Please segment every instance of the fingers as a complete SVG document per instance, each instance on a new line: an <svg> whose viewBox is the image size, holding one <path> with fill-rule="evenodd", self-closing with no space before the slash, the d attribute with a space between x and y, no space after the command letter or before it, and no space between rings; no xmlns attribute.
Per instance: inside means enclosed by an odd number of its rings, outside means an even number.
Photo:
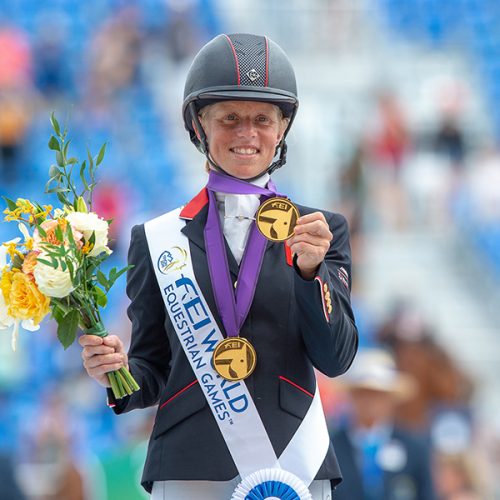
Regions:
<svg viewBox="0 0 500 500"><path fill-rule="evenodd" d="M123 344L119 337L112 335L103 338L93 335L82 335L78 340L83 349L81 354L84 367L89 375L103 385L110 386L106 376L107 373L128 366L128 358L125 352Z"/></svg>
<svg viewBox="0 0 500 500"><path fill-rule="evenodd" d="M109 336L103 338L103 341L105 345L115 349L115 351L119 352L124 353L125 351L123 343L119 337L115 335L107 335Z"/></svg>
<svg viewBox="0 0 500 500"><path fill-rule="evenodd" d="M295 235L287 241L288 245L292 247L293 246L298 243L307 243L315 246L319 246L327 250L329 248L331 240L326 237L320 236L310 233L306 232L306 233L297 234Z"/></svg>
<svg viewBox="0 0 500 500"><path fill-rule="evenodd" d="M327 239L329 243L333 236L327 224L323 214L319 212L299 218L297 224L294 229L295 235L299 235L307 233L318 237ZM315 216L315 218L309 217L311 216Z"/></svg>
<svg viewBox="0 0 500 500"><path fill-rule="evenodd" d="M94 355L89 357L82 355L84 367L91 370L97 368L105 367L108 365L118 365L118 369L119 367L124 366L125 358L124 354L116 353L108 354Z"/></svg>
<svg viewBox="0 0 500 500"><path fill-rule="evenodd" d="M321 212L317 211L309 214L303 215L297 220L297 225L301 225L307 223L315 221L323 221L327 225L326 220L324 214Z"/></svg>
<svg viewBox="0 0 500 500"><path fill-rule="evenodd" d="M95 335L81 335L78 339L79 344L83 347L91 346L95 346L102 345L103 343L103 338L100 337Z"/></svg>
<svg viewBox="0 0 500 500"><path fill-rule="evenodd" d="M322 212L314 212L314 213L305 215L298 219L297 224L294 229L294 236L287 241L287 244L292 247L299 242L308 243L314 246L320 246L325 253L328 249L333 236Z"/></svg>
<svg viewBox="0 0 500 500"><path fill-rule="evenodd" d="M297 256L306 255L310 256L315 262L320 263L324 258L329 247L328 245L322 244L312 243L306 240L301 240L303 241L298 241L290 245L291 253L299 255Z"/></svg>
<svg viewBox="0 0 500 500"><path fill-rule="evenodd" d="M294 229L294 236L287 241L287 244L290 248L293 254L297 255L297 264L303 277L307 279L312 279L319 265L323 261L328 250L333 236L326 221L325 216L320 212L316 212L302 216L299 218Z"/></svg>
<svg viewBox="0 0 500 500"><path fill-rule="evenodd" d="M105 387L109 387L111 385L107 379L106 374L113 371L117 371L124 366L121 362L119 363L114 363L104 364L91 368L85 368L90 377L94 378L98 382Z"/></svg>

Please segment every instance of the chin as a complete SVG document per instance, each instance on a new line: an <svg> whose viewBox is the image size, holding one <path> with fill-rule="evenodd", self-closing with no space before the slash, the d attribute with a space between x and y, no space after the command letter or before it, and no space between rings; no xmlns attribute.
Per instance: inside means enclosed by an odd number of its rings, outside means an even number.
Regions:
<svg viewBox="0 0 500 500"><path fill-rule="evenodd" d="M254 168L256 167L247 168L237 167L239 168L224 169L233 176L243 180L250 179L263 175L266 171L268 167L263 167L259 169Z"/></svg>

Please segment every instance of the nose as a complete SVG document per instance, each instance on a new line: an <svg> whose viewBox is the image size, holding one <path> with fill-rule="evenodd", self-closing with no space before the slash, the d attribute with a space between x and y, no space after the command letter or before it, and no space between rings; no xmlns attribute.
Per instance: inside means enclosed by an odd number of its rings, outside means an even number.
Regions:
<svg viewBox="0 0 500 500"><path fill-rule="evenodd" d="M255 137L256 133L256 129L254 121L250 118L244 118L239 121L239 123L237 129L238 136L243 137Z"/></svg>

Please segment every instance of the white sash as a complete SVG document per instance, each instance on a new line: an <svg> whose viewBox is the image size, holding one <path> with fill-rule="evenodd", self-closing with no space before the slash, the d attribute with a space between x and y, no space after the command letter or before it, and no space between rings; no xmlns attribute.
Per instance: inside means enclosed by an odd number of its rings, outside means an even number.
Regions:
<svg viewBox="0 0 500 500"><path fill-rule="evenodd" d="M231 382L220 377L211 366L212 354L217 344L223 337L196 281L192 265L188 238L180 231L186 223L179 217L180 208L145 223L145 230L152 261L168 314L182 346L205 396L242 479L261 468L281 468L294 474L308 486L314 479L326 455L330 443L318 388L305 417L284 451L278 460L259 414L244 382Z"/></svg>

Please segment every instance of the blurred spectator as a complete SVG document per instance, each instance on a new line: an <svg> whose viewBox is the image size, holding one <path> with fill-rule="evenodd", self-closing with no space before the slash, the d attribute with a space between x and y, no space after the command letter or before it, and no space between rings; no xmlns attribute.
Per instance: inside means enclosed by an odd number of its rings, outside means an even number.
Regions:
<svg viewBox="0 0 500 500"><path fill-rule="evenodd" d="M5 90L0 89L0 181L7 183L11 183L17 180L23 167L20 163L23 146L27 131L32 119L32 115L33 111L29 96L26 91L19 89L11 89Z"/></svg>
<svg viewBox="0 0 500 500"><path fill-rule="evenodd" d="M36 428L32 429L35 434L31 436L33 449L28 462L22 465L23 477L23 483L31 498L38 500L85 500L83 477L71 453L71 445L72 437L69 432L71 421L63 399L56 393L48 395L41 409Z"/></svg>
<svg viewBox="0 0 500 500"><path fill-rule="evenodd" d="M120 246L120 237L123 233L123 224L129 211L132 196L122 184L118 181L103 181L98 184L94 192L92 209L97 212L100 216L106 220L113 220L108 233L110 248L114 250Z"/></svg>
<svg viewBox="0 0 500 500"><path fill-rule="evenodd" d="M30 94L32 86L33 67L31 48L27 37L23 31L16 27L4 23L0 21L0 155L0 181L10 183L16 180L18 171L21 167L19 163L22 144L29 124L32 118L32 114Z"/></svg>
<svg viewBox="0 0 500 500"><path fill-rule="evenodd" d="M405 304L399 304L385 323L381 325L377 334L378 341L391 348L395 358L398 369L412 375L418 382L418 390L415 395L400 406L397 412L397 420L402 424L418 430L424 431L430 427L432 418L441 407L463 409L468 406L473 392L473 385L471 380L459 367L448 352L434 341L431 331L418 311Z"/></svg>
<svg viewBox="0 0 500 500"><path fill-rule="evenodd" d="M444 116L434 138L434 147L436 152L444 156L455 170L461 170L464 165L466 151L466 147L464 135L455 115L449 114Z"/></svg>
<svg viewBox="0 0 500 500"><path fill-rule="evenodd" d="M2 500L23 500L26 498L19 485L16 478L15 470L10 458L6 455L0 454L0 482L1 496Z"/></svg>
<svg viewBox="0 0 500 500"><path fill-rule="evenodd" d="M142 36L139 25L140 19L140 10L132 5L124 7L113 15L95 34L90 51L90 63L88 87L88 98L98 109L111 103L118 96L119 92L137 83L142 45Z"/></svg>
<svg viewBox="0 0 500 500"><path fill-rule="evenodd" d="M169 55L173 62L178 63L182 62L187 58L193 55L200 44L200 37L199 28L196 24L196 21L199 16L197 2L190 0L167 0L166 2L169 12L168 22L164 29Z"/></svg>
<svg viewBox="0 0 500 500"><path fill-rule="evenodd" d="M463 115L466 104L470 98L466 83L457 78L443 78L437 85L435 98L436 102L435 106L440 111L440 123L435 135L433 145L436 152L444 157L455 171L460 172L464 166L464 163L467 152L467 146L465 133L461 124L461 118Z"/></svg>
<svg viewBox="0 0 500 500"><path fill-rule="evenodd" d="M477 473L472 466L472 462L469 455L464 453L463 454L453 455L441 454L436 457L435 464L435 474L436 488L439 500L480 500L485 498L480 492L477 479Z"/></svg>
<svg viewBox="0 0 500 500"><path fill-rule="evenodd" d="M376 103L375 122L366 139L367 143L368 163L370 167L370 183L373 195L373 207L382 224L387 227L399 229L403 228L408 224L407 203L404 191L401 184L401 171L411 144L410 135L404 114L396 96L387 90L379 95Z"/></svg>
<svg viewBox="0 0 500 500"><path fill-rule="evenodd" d="M65 24L64 22L65 18L52 13L49 19L45 19L41 26L33 47L35 68L35 85L44 97L50 101L54 101L62 98L70 93L73 87L70 80L70 74L71 60L67 48L67 36Z"/></svg>
<svg viewBox="0 0 500 500"><path fill-rule="evenodd" d="M335 491L334 498L340 500L431 500L435 498L431 474L430 449L420 437L397 425L394 419L397 404L412 396L415 390L414 380L396 370L394 362L388 353L378 349L366 349L359 353L352 366L344 379L350 396L351 410L347 422L332 434L332 441L338 454L343 480Z"/></svg>
<svg viewBox="0 0 500 500"><path fill-rule="evenodd" d="M360 142L354 150L350 159L344 167L340 179L341 211L345 215L348 222L351 239L352 257L354 267L361 260L362 242L363 216L365 209L368 188L365 169L365 153L363 145Z"/></svg>
<svg viewBox="0 0 500 500"><path fill-rule="evenodd" d="M0 89L24 88L31 85L33 72L31 48L26 34L16 26L5 24L0 20Z"/></svg>
<svg viewBox="0 0 500 500"><path fill-rule="evenodd" d="M388 91L384 91L378 96L377 107L377 121L373 134L369 139L372 149L372 155L380 169L386 170L388 174L395 178L397 178L407 152L410 146L410 137L405 118L398 100L394 94Z"/></svg>

